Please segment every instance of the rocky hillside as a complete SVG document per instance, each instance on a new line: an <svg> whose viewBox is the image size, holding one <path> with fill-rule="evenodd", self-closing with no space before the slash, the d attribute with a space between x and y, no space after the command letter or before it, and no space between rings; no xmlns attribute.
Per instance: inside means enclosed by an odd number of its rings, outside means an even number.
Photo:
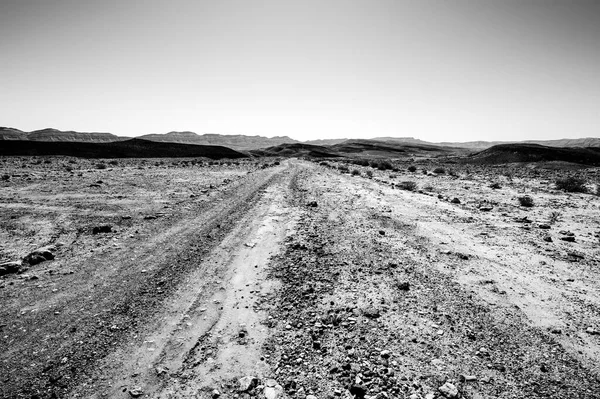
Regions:
<svg viewBox="0 0 600 399"><path fill-rule="evenodd" d="M171 132L164 134L151 134L140 136L141 140L142 139L158 142L170 142L186 144L205 145L218 145L228 147L237 150L253 150L261 148L266 148L283 144L297 143L297 141L286 136L278 136L270 138L262 136L230 135L214 134L205 134L199 135L193 132L187 131L183 132Z"/></svg>
<svg viewBox="0 0 600 399"><path fill-rule="evenodd" d="M129 137L120 137L110 133L101 133L95 132L87 133L72 131L62 131L50 128L29 132L25 132L17 129L5 127L0 127L0 140L16 140L31 141L54 142L83 142L96 143L121 141L129 139Z"/></svg>

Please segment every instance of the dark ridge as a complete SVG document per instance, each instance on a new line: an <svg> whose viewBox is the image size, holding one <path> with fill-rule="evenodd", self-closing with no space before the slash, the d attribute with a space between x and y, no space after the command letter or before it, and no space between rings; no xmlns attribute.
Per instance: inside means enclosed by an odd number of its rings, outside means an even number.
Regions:
<svg viewBox="0 0 600 399"><path fill-rule="evenodd" d="M307 157L322 158L337 157L341 156L327 147L307 144L294 143L292 144L283 144L263 149L250 151L250 153L256 156L266 156L295 157Z"/></svg>
<svg viewBox="0 0 600 399"><path fill-rule="evenodd" d="M124 141L101 143L59 142L46 142L15 140L5 141L0 146L0 155L11 156L41 156L58 155L91 158L160 158L183 157L203 157L213 159L232 158L244 158L246 155L226 147L218 146L195 145L172 143L161 143L138 139L131 139Z"/></svg>
<svg viewBox="0 0 600 399"><path fill-rule="evenodd" d="M550 147L537 144L502 144L494 146L463 159L463 162L478 164L493 164L516 163L539 162L549 162L558 161L588 165L595 166L600 166L600 147L576 148L570 148Z"/></svg>

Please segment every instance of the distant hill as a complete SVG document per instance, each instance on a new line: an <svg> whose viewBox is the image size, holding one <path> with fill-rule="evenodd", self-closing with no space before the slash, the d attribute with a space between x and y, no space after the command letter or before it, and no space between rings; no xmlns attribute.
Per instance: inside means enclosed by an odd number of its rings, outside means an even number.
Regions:
<svg viewBox="0 0 600 399"><path fill-rule="evenodd" d="M341 155L327 147L307 144L299 143L293 143L291 144L283 144L276 146L250 151L253 156L263 157L267 156L268 157L278 156L283 157L303 157L326 158L340 157Z"/></svg>
<svg viewBox="0 0 600 399"><path fill-rule="evenodd" d="M189 157L201 157L215 159L230 158L230 159L247 157L247 155L222 146L208 146L171 143L159 143L135 138L127 140L104 143L91 143L60 141L45 142L37 141L7 140L0 145L0 155L19 156L41 156L58 155L91 158L144 158Z"/></svg>
<svg viewBox="0 0 600 399"><path fill-rule="evenodd" d="M509 141L480 141L458 142L429 142L409 137L380 137L372 139L374 140L392 142L397 142L411 144L427 144L437 146L445 146L450 147L471 149L475 150L488 148L496 145L507 144L537 144L552 147L600 147L600 138L559 139L557 140L531 140L515 142Z"/></svg>
<svg viewBox="0 0 600 399"><path fill-rule="evenodd" d="M480 164L498 164L522 162L549 162L558 161L589 165L594 166L600 166L600 147L578 148L560 148L527 143L523 144L520 143L516 144L506 144L496 145L462 159L461 162Z"/></svg>
<svg viewBox="0 0 600 399"><path fill-rule="evenodd" d="M460 155L464 154L464 149L446 147L429 144L412 143L370 140L350 140L337 144L328 147L345 156L350 156L354 155L366 157L393 158L401 156L404 157L430 157L456 155Z"/></svg>
<svg viewBox="0 0 600 399"><path fill-rule="evenodd" d="M151 134L140 136L139 138L152 141L161 142L172 142L185 144L208 145L219 145L228 147L237 150L251 150L276 146L282 144L289 144L299 142L286 136L278 136L270 138L261 136L231 135L213 134L205 134L199 135L193 132L186 131L182 132L171 132L164 134Z"/></svg>
<svg viewBox="0 0 600 399"><path fill-rule="evenodd" d="M94 132L90 133L86 133L71 131L62 131L50 128L29 132L24 132L14 128L0 127L0 140L13 140L53 142L89 142L93 143L123 141L130 138L124 137L120 137L110 133L100 133Z"/></svg>

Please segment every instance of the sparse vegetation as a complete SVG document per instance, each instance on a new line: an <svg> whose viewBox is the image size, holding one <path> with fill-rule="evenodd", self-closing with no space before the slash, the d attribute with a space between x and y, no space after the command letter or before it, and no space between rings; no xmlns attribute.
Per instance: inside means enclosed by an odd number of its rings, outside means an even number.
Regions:
<svg viewBox="0 0 600 399"><path fill-rule="evenodd" d="M348 173L349 171L349 169L347 165L343 164L338 166L338 170L343 173Z"/></svg>
<svg viewBox="0 0 600 399"><path fill-rule="evenodd" d="M411 191L416 191L417 187L417 183L413 181L404 181L400 183L399 182L398 187L404 190Z"/></svg>
<svg viewBox="0 0 600 399"><path fill-rule="evenodd" d="M352 175L355 176L360 176L361 174L361 172L357 169L353 169L351 172Z"/></svg>
<svg viewBox="0 0 600 399"><path fill-rule="evenodd" d="M518 196L518 200L521 206L526 207L533 207L534 205L534 201L532 197L527 195L519 197Z"/></svg>
<svg viewBox="0 0 600 399"><path fill-rule="evenodd" d="M588 191L586 185L586 180L584 179L571 176L563 179L558 179L555 184L557 189L562 190L567 192L580 193L585 193Z"/></svg>
<svg viewBox="0 0 600 399"><path fill-rule="evenodd" d="M560 220L561 214L561 213L557 211L554 211L550 213L549 220L549 224L554 224Z"/></svg>
<svg viewBox="0 0 600 399"><path fill-rule="evenodd" d="M96 165L96 169L98 169L102 170L107 168L107 165L103 163L97 163Z"/></svg>
<svg viewBox="0 0 600 399"><path fill-rule="evenodd" d="M368 176L366 177L372 178L373 176L373 172L370 170L368 170L364 173Z"/></svg>

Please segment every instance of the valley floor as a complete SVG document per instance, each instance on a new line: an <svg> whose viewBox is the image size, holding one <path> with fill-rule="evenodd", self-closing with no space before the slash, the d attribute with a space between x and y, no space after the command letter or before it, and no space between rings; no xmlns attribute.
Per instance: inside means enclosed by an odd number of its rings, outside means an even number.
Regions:
<svg viewBox="0 0 600 399"><path fill-rule="evenodd" d="M315 163L293 159L262 168L247 165L202 168L116 167L111 171L85 169L79 177L36 170L31 181L15 178L4 184L0 200L3 245L0 253L4 258L25 256L22 247L54 244L55 259L34 265L18 274L6 274L0 281L0 392L1 397L54 398L194 398L305 397L330 398L593 398L600 397L600 330L598 273L597 200L584 195L567 198L574 207L562 207L562 220L546 227L548 212L566 199L537 188L541 205L527 212L508 203L523 187L508 184L499 191L488 188L495 176L464 180L453 177L418 177L419 183L438 186L419 192L398 189L398 178L377 172L373 178L355 176ZM90 227L111 222L110 233L90 234ZM563 241L558 230L575 230L575 242ZM465 196L493 198L484 208ZM89 183L100 185L101 192L76 189ZM24 234L28 224L40 232ZM460 204L449 200L462 195ZM35 181L35 174L50 173Z"/></svg>

